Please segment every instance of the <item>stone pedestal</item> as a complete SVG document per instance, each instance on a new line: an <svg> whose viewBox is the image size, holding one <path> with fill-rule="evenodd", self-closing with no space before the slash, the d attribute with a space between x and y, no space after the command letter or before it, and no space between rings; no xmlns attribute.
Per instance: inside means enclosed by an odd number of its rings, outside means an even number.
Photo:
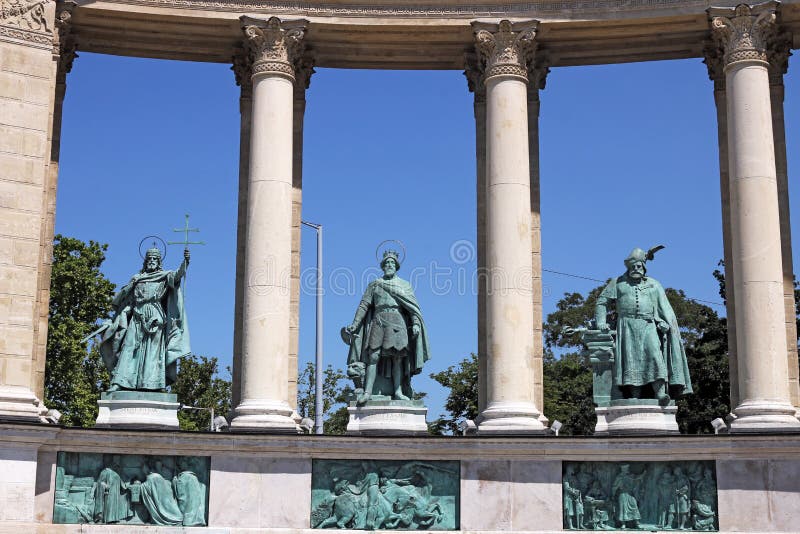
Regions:
<svg viewBox="0 0 800 534"><path fill-rule="evenodd" d="M596 407L597 422L594 435L607 436L634 435L660 435L679 434L679 430L676 420L677 406L671 401L669 405L661 406L656 399L623 399L612 401L609 406Z"/></svg>
<svg viewBox="0 0 800 534"><path fill-rule="evenodd" d="M98 403L99 411L95 426L109 428L152 429L177 430L179 426L177 415L180 405L177 401L177 395L157 392L129 391L103 392Z"/></svg>
<svg viewBox="0 0 800 534"><path fill-rule="evenodd" d="M407 401L399 400L372 400L363 406L357 406L355 402L351 402L347 409L349 416L347 428L347 434L360 435L427 435L426 415L427 409L422 401L418 400Z"/></svg>

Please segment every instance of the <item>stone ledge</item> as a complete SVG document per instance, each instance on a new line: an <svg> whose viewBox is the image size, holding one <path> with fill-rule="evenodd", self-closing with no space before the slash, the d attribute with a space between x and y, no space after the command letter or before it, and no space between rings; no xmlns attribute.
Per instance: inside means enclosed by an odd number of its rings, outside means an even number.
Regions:
<svg viewBox="0 0 800 534"><path fill-rule="evenodd" d="M379 437L294 435L222 432L218 433L151 430L85 429L38 424L0 423L0 449L5 442L25 441L50 451L115 452L137 454L175 454L182 450L203 450L205 454L290 456L296 458L357 458L394 459L399 457L441 459L483 458L492 459L630 461L685 459L718 459L733 460L739 458L786 459L800 456L800 435L764 434L689 436L573 437L538 436L500 437L407 437L403 436Z"/></svg>

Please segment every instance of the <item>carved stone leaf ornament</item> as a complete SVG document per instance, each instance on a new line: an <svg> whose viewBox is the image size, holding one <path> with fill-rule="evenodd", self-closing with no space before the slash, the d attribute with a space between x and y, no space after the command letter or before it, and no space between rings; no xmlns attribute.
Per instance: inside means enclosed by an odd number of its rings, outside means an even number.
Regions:
<svg viewBox="0 0 800 534"><path fill-rule="evenodd" d="M535 38L537 31L538 23L534 23L516 32L511 22L505 19L499 23L497 31L490 31L484 28L478 28L475 32L475 46L481 56L481 60L485 65L485 74L484 79L503 75L520 77L527 80L527 65L536 48Z"/></svg>
<svg viewBox="0 0 800 534"><path fill-rule="evenodd" d="M717 15L712 17L711 24L712 31L716 39L720 41L725 51L724 62L726 66L737 61L752 60L768 61L767 50L769 42L776 31L776 17L777 1L752 6L741 4L734 8L730 16ZM711 15L719 13L716 9Z"/></svg>
<svg viewBox="0 0 800 534"><path fill-rule="evenodd" d="M302 54L304 47L303 39L305 34L305 27L284 28L279 17L270 17L265 23L242 16L244 34L253 59L252 72L253 76L263 73L281 74L295 80L294 64Z"/></svg>

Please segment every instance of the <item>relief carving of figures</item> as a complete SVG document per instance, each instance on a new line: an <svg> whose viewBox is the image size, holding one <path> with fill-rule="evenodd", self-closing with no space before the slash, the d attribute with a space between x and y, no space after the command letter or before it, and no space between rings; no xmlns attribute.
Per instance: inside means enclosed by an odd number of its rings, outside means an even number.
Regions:
<svg viewBox="0 0 800 534"><path fill-rule="evenodd" d="M409 530L452 530L458 527L457 507L458 499L459 471L458 462L412 462L389 461L377 462L319 460L314 462L312 485L312 504L311 523L313 528L359 529L370 530L386 529Z"/></svg>
<svg viewBox="0 0 800 534"><path fill-rule="evenodd" d="M0 0L0 25L15 27L28 30L47 33L52 33L52 28L47 24L45 6L53 0Z"/></svg>
<svg viewBox="0 0 800 534"><path fill-rule="evenodd" d="M92 453L70 453L60 452L58 456L56 476L56 495L53 514L53 523L136 524L147 524L181 526L205 526L207 522L207 501L209 470L209 459L190 457L151 457L139 455L107 455Z"/></svg>
<svg viewBox="0 0 800 534"><path fill-rule="evenodd" d="M563 487L564 519L564 529L571 530L689 530L712 531L718 530L717 504L717 489L714 474L714 463L710 461L680 461L676 462L564 462L562 483ZM581 507L576 500L580 498L582 502Z"/></svg>

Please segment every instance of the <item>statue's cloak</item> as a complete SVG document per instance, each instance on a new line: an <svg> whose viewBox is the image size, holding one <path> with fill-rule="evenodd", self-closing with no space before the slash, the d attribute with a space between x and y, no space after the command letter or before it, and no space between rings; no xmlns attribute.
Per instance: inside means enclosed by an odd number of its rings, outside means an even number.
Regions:
<svg viewBox="0 0 800 534"><path fill-rule="evenodd" d="M420 373L425 362L430 359L430 352L427 333L421 310L410 283L395 276L391 282L381 278L372 281L367 291L368 294L372 288L377 285L391 295L401 307L401 311L408 319L407 324L411 325L414 317L417 318L421 333L415 338L409 334L409 356L406 360L404 371L404 376L409 377ZM369 335L368 329L372 322L374 308L370 307L362 323L354 334L348 355L348 365L358 362L367 363ZM391 364L380 359L378 371L380 374L387 377L391 376Z"/></svg>
<svg viewBox="0 0 800 534"><path fill-rule="evenodd" d="M172 526L181 525L183 521L183 515L174 496L172 484L159 474L154 472L147 475L146 479L141 486L141 496L142 502L148 511L153 522L158 525L165 525Z"/></svg>
<svg viewBox="0 0 800 534"><path fill-rule="evenodd" d="M104 364L112 374L118 363L120 352L123 348L126 336L139 334L132 323L133 307L133 291L136 284L150 282L164 282L168 288L161 303L165 314L165 386L174 383L177 378L177 361L190 353L190 339L181 283L182 278L176 276L176 271L163 270L158 272L140 274L123 287L115 297L112 303L115 315L108 327L103 332L99 348Z"/></svg>

